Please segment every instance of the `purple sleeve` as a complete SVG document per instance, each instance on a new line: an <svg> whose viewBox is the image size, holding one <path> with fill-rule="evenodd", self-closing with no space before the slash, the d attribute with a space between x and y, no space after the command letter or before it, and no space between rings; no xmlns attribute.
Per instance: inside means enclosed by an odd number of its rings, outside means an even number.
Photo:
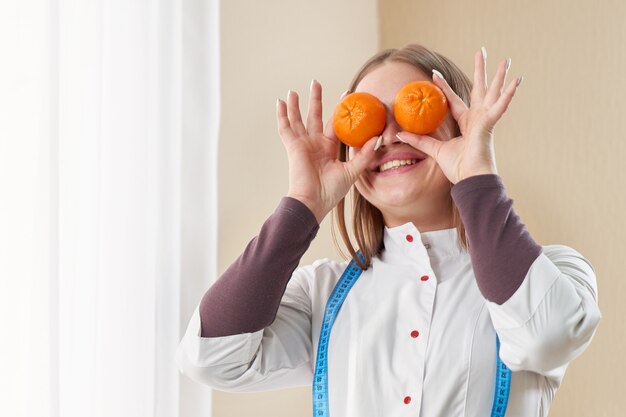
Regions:
<svg viewBox="0 0 626 417"><path fill-rule="evenodd" d="M201 337L217 337L258 331L270 325L274 320L289 279L317 233L319 226L313 213L299 200L289 197L283 197L275 211L264 223L258 236L251 240L243 253L235 261L207 291L200 302Z"/></svg>
<svg viewBox="0 0 626 417"><path fill-rule="evenodd" d="M469 250L476 279L480 290L486 299L501 305L512 296L522 283L531 265L542 252L542 247L535 242L513 208L513 200L507 197L502 179L498 174L484 174L466 178L453 186L451 192L453 199L459 210L469 241Z"/></svg>

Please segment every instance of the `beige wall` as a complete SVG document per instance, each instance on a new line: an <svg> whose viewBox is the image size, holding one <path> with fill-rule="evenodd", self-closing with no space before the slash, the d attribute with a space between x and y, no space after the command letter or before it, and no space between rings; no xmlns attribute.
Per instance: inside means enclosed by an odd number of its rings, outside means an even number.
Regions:
<svg viewBox="0 0 626 417"><path fill-rule="evenodd" d="M603 321L589 350L571 365L550 416L622 416L626 401L614 379L626 372L626 362L619 353L625 352L626 329L618 318L626 315L626 303L620 301L625 285L620 273L626 256L625 227L626 198L624 194L626 149L620 122L626 107L626 53L621 45L626 41L626 7L620 2L553 1L543 2L378 0L265 1L230 0L221 2L222 88L222 115L219 158L219 272L223 271L240 253L287 190L287 158L276 130L274 101L293 88L306 100L311 77L319 80L324 88L325 117L362 62L380 47L399 47L411 42L420 42L446 55L472 75L472 53L483 45L488 49L490 77L496 60L512 57L511 75L524 75L525 80L495 133L498 168L518 212L539 244L561 243L574 247L591 260L597 272ZM252 394L230 394L214 391L214 416L310 416L310 387ZM332 247L327 218L303 263L327 256L338 258Z"/></svg>
<svg viewBox="0 0 626 417"><path fill-rule="evenodd" d="M473 75L473 52L484 45L488 52L488 68L490 79L499 60L512 57L511 76L524 75L524 81L495 132L497 166L518 212L534 238L541 244L563 243L578 250L593 263L598 279L600 306L604 317L589 350L571 364L553 404L550 417L622 416L626 407L623 384L615 381L626 373L626 327L623 319L626 315L624 268L626 256L626 168L626 138L624 132L626 105L626 3L618 1L485 1L445 1L381 0L379 4L381 47L400 47L411 42L422 43L448 56L468 74Z"/></svg>

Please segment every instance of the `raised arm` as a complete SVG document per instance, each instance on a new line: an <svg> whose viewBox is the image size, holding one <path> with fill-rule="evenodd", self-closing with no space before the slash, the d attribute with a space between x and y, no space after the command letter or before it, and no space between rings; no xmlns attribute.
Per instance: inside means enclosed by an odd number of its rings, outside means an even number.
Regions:
<svg viewBox="0 0 626 417"><path fill-rule="evenodd" d="M330 122L323 134L322 129L321 86L316 82L312 82L307 127L301 120L297 93L290 92L286 103L280 99L277 103L277 117L279 132L289 158L289 191L240 256L206 292L192 318L177 351L177 361L181 371L198 382L228 391L252 391L310 384L312 375L309 363L312 349L311 332L311 312L308 283L318 272L319 262L296 269L301 258L315 236L324 217L342 199L373 157L375 140L367 141L359 156L348 162L338 161L338 143Z"/></svg>
<svg viewBox="0 0 626 417"><path fill-rule="evenodd" d="M215 337L254 332L269 326L274 320L282 297L288 282L318 230L319 226L312 212L302 202L290 197L283 197L274 213L266 220L259 234L249 243L244 251L237 259L208 290L203 297L199 307L202 326L202 337Z"/></svg>
<svg viewBox="0 0 626 417"><path fill-rule="evenodd" d="M536 372L560 381L568 363L583 352L590 342L601 317L597 302L596 277L590 262L574 249L561 245L540 246L533 240L513 208L513 200L507 197L502 179L496 175L487 174L470 177L456 184L451 192L467 231L470 245L469 250L478 286L487 300L491 317L502 344L500 354L503 360L512 371L525 370Z"/></svg>

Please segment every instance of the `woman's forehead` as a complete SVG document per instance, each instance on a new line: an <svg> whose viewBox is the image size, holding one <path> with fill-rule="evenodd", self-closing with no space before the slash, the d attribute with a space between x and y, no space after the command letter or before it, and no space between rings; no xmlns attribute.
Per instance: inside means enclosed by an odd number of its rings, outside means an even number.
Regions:
<svg viewBox="0 0 626 417"><path fill-rule="evenodd" d="M367 92L376 96L384 102L391 102L397 91L406 84L413 81L423 80L432 81L431 77L424 74L421 70L410 64L402 62L387 62L376 68L365 75L356 87L355 91L360 92Z"/></svg>

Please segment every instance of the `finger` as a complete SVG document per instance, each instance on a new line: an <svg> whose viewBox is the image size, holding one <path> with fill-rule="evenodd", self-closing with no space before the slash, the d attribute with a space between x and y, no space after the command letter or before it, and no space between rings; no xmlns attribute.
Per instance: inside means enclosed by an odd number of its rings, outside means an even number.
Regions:
<svg viewBox="0 0 626 417"><path fill-rule="evenodd" d="M401 141L408 144L414 148L424 153L430 157L437 161L439 152L442 145L442 141L436 139L430 136L424 135L418 135L408 132L404 132L397 133L396 137Z"/></svg>
<svg viewBox="0 0 626 417"><path fill-rule="evenodd" d="M495 104L491 107L487 113L487 117L489 122L492 126L499 120L507 109L515 94L523 77L521 77L510 81L503 93Z"/></svg>
<svg viewBox="0 0 626 417"><path fill-rule="evenodd" d="M304 134L306 131L304 125L302 121L301 115L299 107L299 98L298 94L294 91L288 90L287 107L287 112L289 120L291 124L292 129L296 135Z"/></svg>
<svg viewBox="0 0 626 417"><path fill-rule="evenodd" d="M307 118L307 131L309 135L317 134L321 134L323 130L322 111L322 94L321 85L316 80L312 80L310 88L309 107Z"/></svg>
<svg viewBox="0 0 626 417"><path fill-rule="evenodd" d="M278 129L279 134L282 140L286 142L293 139L293 132L289 120L287 116L287 108L286 103L282 100L278 99L276 104L277 108L276 110Z"/></svg>
<svg viewBox="0 0 626 417"><path fill-rule="evenodd" d="M346 166L352 178L355 180L366 170L372 165L376 157L377 157L375 147L377 141L380 136L376 136L371 138L360 148L358 150L351 159L346 162Z"/></svg>
<svg viewBox="0 0 626 417"><path fill-rule="evenodd" d="M324 136L333 140L338 141L338 139L335 133L333 123L333 118L331 117L327 122L325 126L324 132Z"/></svg>
<svg viewBox="0 0 626 417"><path fill-rule="evenodd" d="M498 100L502 93L502 88L504 84L507 71L508 71L509 60L508 59L501 62L498 66L496 74L487 93L485 97L484 104L487 106L491 106Z"/></svg>
<svg viewBox="0 0 626 417"><path fill-rule="evenodd" d="M486 93L487 88L486 59L486 50L483 46L481 50L476 52L474 58L474 84L471 93L471 106L480 105L482 102Z"/></svg>
<svg viewBox="0 0 626 417"><path fill-rule="evenodd" d="M449 106L454 119L458 121L460 117L468 108L466 104L463 101L454 91L449 85L440 72L434 69L433 70L433 81L437 86L441 88L445 95L449 103Z"/></svg>
<svg viewBox="0 0 626 417"><path fill-rule="evenodd" d="M324 136L335 140L339 140L338 139L334 131L333 122L333 118L332 114L330 118L327 122L325 126L324 132ZM349 90L345 90L341 95L339 101L343 100L343 98L349 94Z"/></svg>

